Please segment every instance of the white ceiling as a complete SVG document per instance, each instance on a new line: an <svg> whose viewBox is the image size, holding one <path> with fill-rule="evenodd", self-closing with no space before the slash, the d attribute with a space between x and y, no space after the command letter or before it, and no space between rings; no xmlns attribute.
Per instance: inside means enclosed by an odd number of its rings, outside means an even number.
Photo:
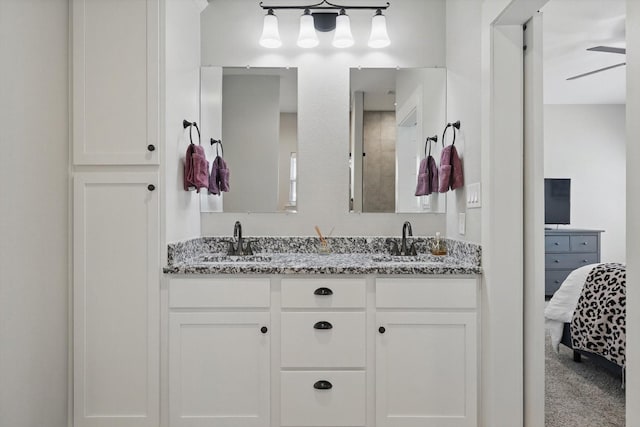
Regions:
<svg viewBox="0 0 640 427"><path fill-rule="evenodd" d="M625 47L625 0L551 0L542 8L544 28L543 32L544 42L544 104L624 104L626 88L626 67L620 67L571 81L565 80L569 77L626 61L625 55L599 52L588 52L587 48L603 45L617 47Z"/></svg>

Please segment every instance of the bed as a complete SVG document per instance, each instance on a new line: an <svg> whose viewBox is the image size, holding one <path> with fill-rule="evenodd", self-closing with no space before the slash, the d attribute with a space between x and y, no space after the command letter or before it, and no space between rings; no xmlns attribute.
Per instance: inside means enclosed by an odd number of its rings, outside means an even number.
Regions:
<svg viewBox="0 0 640 427"><path fill-rule="evenodd" d="M624 375L625 359L626 327L625 323L626 303L626 270L624 265L615 263L599 263L584 266L572 271L551 299L545 309L545 323L550 335L553 348L557 353L560 343L573 350L574 360L579 362L583 355L619 375Z"/></svg>

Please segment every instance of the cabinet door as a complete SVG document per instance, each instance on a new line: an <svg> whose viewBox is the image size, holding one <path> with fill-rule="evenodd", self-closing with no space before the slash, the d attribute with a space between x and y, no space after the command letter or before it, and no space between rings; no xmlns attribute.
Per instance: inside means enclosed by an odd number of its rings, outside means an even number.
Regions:
<svg viewBox="0 0 640 427"><path fill-rule="evenodd" d="M159 270L159 212L158 191L149 191L149 184L157 186L158 175L154 173L77 173L74 180L74 246L73 250L74 330L74 427L157 427L159 415Z"/></svg>
<svg viewBox="0 0 640 427"><path fill-rule="evenodd" d="M270 376L270 348L269 313L265 312L201 312L197 313L171 312L170 317L169 372L169 407L171 427L267 427L270 422L269 408Z"/></svg>
<svg viewBox="0 0 640 427"><path fill-rule="evenodd" d="M473 427L477 425L477 380L476 313L416 312L380 312L376 314L377 326L385 329L376 331L376 418L378 427Z"/></svg>
<svg viewBox="0 0 640 427"><path fill-rule="evenodd" d="M75 164L158 164L159 88L159 0L129 0L125 1L87 0L73 0L73 148Z"/></svg>

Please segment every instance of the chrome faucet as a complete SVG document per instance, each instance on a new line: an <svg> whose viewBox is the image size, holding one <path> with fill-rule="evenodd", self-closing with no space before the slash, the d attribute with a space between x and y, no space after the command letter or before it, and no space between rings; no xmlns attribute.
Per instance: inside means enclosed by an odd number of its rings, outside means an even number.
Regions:
<svg viewBox="0 0 640 427"><path fill-rule="evenodd" d="M233 236L236 241L235 247L233 242L230 242L229 248L228 255L254 255L252 250L249 241L245 246L242 234L242 226L240 221L236 221L234 225L234 229Z"/></svg>

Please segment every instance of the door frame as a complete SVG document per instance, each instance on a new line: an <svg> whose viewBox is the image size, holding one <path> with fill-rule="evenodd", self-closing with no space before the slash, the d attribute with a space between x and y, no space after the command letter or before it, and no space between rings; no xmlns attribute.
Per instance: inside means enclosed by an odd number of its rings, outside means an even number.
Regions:
<svg viewBox="0 0 640 427"><path fill-rule="evenodd" d="M537 311L539 289L544 282L533 277L534 287L525 289L525 272L532 268L539 276L539 234L533 234L525 224L530 219L522 214L526 206L540 194L542 182L533 185L527 173L539 173L542 150L524 148L525 123L531 118L525 117L523 100L524 76L518 70L514 73L513 64L523 64L524 54L518 55L518 37L514 26L521 26L532 18L535 29L537 11L549 0L485 0L483 4L482 35L482 182L485 201L482 218L483 276L483 305L487 314L483 320L483 402L482 425L543 427L544 390L538 378L543 378L544 366L540 367L539 356L529 354L544 333L543 314ZM634 119L640 115L640 29L630 24L640 21L640 1L626 0L627 18L627 99L626 103L627 153L627 196L626 201L627 235L640 236L640 224L636 219L640 214L640 170L635 163L640 157L640 146L636 142L640 140L640 121ZM627 290L627 324L626 425L640 425L640 406L631 404L640 400L640 338L640 333L636 331L640 324L640 286L629 286ZM637 283L640 278L640 239L627 239L627 275L629 283ZM500 164L505 150L509 150L509 156L518 155L524 150L527 157L515 166ZM504 180L509 170L522 180ZM529 84L539 84L538 76L530 76ZM534 44L541 39L535 35L530 39ZM516 111L509 111L508 105L516 106ZM509 337L508 343L503 343L504 337ZM525 261L530 253L534 258Z"/></svg>

